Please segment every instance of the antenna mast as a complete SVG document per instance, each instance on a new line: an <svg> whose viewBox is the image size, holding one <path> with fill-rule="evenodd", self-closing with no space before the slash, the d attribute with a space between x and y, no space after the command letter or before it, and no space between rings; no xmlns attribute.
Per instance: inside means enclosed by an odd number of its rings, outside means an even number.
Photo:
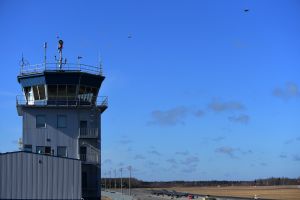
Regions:
<svg viewBox="0 0 300 200"><path fill-rule="evenodd" d="M47 48L47 42L44 42L44 66L46 70L46 60L47 56L46 58Z"/></svg>
<svg viewBox="0 0 300 200"><path fill-rule="evenodd" d="M61 71L62 68L62 59L63 61L62 54L63 44L63 40L59 40L58 43L58 50L60 55L59 62L59 67Z"/></svg>
<svg viewBox="0 0 300 200"><path fill-rule="evenodd" d="M98 52L98 59L99 67L99 71L100 75L103 75L103 66L101 54L100 56ZM100 62L99 60L100 58Z"/></svg>

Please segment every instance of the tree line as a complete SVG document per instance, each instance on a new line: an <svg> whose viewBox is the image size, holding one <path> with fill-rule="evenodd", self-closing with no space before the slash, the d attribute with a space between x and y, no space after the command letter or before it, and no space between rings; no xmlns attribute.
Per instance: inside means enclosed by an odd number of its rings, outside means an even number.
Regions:
<svg viewBox="0 0 300 200"><path fill-rule="evenodd" d="M300 177L295 179L282 177L281 178L271 177L272 178L261 179L257 179L250 181L228 181L224 180L196 181L144 181L133 178L130 179L130 184L132 188L156 188L179 187L183 187L216 186L269 186L292 185L300 185ZM106 188L120 188L121 184L121 178L101 178L101 184L103 188L106 186ZM122 180L122 188L128 188L129 184L129 178L124 177Z"/></svg>

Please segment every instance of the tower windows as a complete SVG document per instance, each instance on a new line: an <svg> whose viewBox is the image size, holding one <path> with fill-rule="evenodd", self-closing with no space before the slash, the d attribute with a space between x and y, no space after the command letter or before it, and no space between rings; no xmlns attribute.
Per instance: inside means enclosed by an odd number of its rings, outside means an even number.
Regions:
<svg viewBox="0 0 300 200"><path fill-rule="evenodd" d="M67 85L58 85L58 99L66 99L67 95Z"/></svg>
<svg viewBox="0 0 300 200"><path fill-rule="evenodd" d="M67 85L67 93L68 99L70 99L75 100L76 94L76 85Z"/></svg>
<svg viewBox="0 0 300 200"><path fill-rule="evenodd" d="M45 115L37 115L36 118L36 128L46 128L46 119Z"/></svg>
<svg viewBox="0 0 300 200"><path fill-rule="evenodd" d="M29 96L30 92L34 91L33 92L34 100L44 100L46 99L45 86L43 85L39 85L35 86L29 87L24 88L24 92L27 100L29 99L27 97Z"/></svg>
<svg viewBox="0 0 300 200"><path fill-rule="evenodd" d="M41 100L45 100L46 98L45 86L43 85L38 85L37 87L39 94L39 99Z"/></svg>
<svg viewBox="0 0 300 200"><path fill-rule="evenodd" d="M48 92L48 96L49 100L55 100L57 96L57 85L49 85L47 86Z"/></svg>
<svg viewBox="0 0 300 200"><path fill-rule="evenodd" d="M67 116L65 115L58 115L57 118L57 127L60 128L66 128L67 126Z"/></svg>

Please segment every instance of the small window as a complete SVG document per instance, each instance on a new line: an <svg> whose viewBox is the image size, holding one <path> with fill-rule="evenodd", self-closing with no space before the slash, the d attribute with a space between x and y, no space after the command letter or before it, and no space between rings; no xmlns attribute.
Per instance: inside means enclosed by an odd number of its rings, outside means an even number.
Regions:
<svg viewBox="0 0 300 200"><path fill-rule="evenodd" d="M47 146L37 146L36 149L36 153L43 154L49 154L50 156L51 152L51 147Z"/></svg>
<svg viewBox="0 0 300 200"><path fill-rule="evenodd" d="M37 146L36 149L36 153L41 154L45 154L45 147L43 146Z"/></svg>
<svg viewBox="0 0 300 200"><path fill-rule="evenodd" d="M62 157L67 157L67 147L63 146L58 146L57 149L57 156Z"/></svg>
<svg viewBox="0 0 300 200"><path fill-rule="evenodd" d="M67 117L64 115L58 115L57 118L57 127L60 128L66 128L67 126Z"/></svg>
<svg viewBox="0 0 300 200"><path fill-rule="evenodd" d="M32 145L25 144L23 148L24 151L28 152L32 152Z"/></svg>
<svg viewBox="0 0 300 200"><path fill-rule="evenodd" d="M51 155L51 147L47 146L45 148L45 154Z"/></svg>
<svg viewBox="0 0 300 200"><path fill-rule="evenodd" d="M46 117L43 115L37 115L36 118L36 128L45 128L46 126Z"/></svg>

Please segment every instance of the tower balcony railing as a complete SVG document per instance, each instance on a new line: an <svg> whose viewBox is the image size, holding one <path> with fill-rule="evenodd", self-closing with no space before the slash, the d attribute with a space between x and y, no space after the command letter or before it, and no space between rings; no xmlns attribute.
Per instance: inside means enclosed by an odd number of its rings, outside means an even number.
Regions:
<svg viewBox="0 0 300 200"><path fill-rule="evenodd" d="M41 73L45 71L70 71L83 72L98 75L102 75L102 68L99 66L95 66L78 63L62 63L60 68L60 64L58 63L40 63L42 64L26 65L22 65L20 71L20 75L28 75L32 74Z"/></svg>
<svg viewBox="0 0 300 200"><path fill-rule="evenodd" d="M100 106L107 107L108 105L108 97L106 96L98 96L96 100L90 100L79 98L77 98L73 96L61 96L51 97L47 99L39 100L35 100L32 98L27 98L23 95L20 95L16 96L16 105L19 106L43 106L41 107L48 106Z"/></svg>
<svg viewBox="0 0 300 200"><path fill-rule="evenodd" d="M90 154L92 153L88 154L80 154L80 160L85 163L99 164L99 155L95 153Z"/></svg>
<svg viewBox="0 0 300 200"><path fill-rule="evenodd" d="M97 128L79 128L79 138L98 138L99 134L99 131L98 133L99 129Z"/></svg>

